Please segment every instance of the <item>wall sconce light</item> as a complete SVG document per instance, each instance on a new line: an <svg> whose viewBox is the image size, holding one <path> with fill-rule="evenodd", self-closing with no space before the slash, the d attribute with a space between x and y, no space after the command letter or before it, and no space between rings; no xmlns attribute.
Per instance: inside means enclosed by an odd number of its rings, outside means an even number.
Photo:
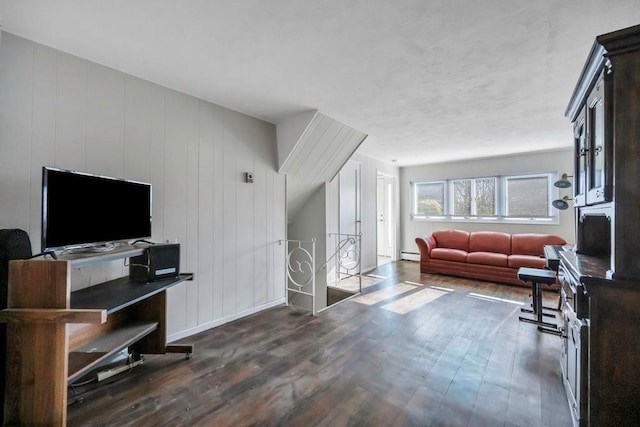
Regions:
<svg viewBox="0 0 640 427"><path fill-rule="evenodd" d="M254 181L254 174L251 172L245 172L245 182L248 183L253 183Z"/></svg>
<svg viewBox="0 0 640 427"><path fill-rule="evenodd" d="M563 173L558 181L554 182L554 186L558 188L568 188L572 186L572 185L568 178L572 177L573 176L569 176L565 173Z"/></svg>
<svg viewBox="0 0 640 427"><path fill-rule="evenodd" d="M569 198L569 196L565 196L561 199L559 199L552 201L552 205L557 209L561 210L565 210L569 208L569 204L567 202L574 199Z"/></svg>

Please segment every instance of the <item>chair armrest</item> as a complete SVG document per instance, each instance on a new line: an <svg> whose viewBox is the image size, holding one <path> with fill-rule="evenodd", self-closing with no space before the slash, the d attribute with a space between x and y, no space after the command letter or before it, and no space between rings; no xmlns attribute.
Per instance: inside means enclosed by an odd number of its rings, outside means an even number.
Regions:
<svg viewBox="0 0 640 427"><path fill-rule="evenodd" d="M436 239L431 235L426 237L417 237L415 240L420 252L421 261L426 261L430 258L430 254L431 250L437 247Z"/></svg>

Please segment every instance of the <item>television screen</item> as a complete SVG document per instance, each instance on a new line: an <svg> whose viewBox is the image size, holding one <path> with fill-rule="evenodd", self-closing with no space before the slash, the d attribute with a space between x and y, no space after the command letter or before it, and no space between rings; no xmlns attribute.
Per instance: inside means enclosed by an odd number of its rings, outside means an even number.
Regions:
<svg viewBox="0 0 640 427"><path fill-rule="evenodd" d="M151 199L152 189L150 184L47 167L43 167L42 196L42 251L79 246L86 246L133 239L149 238L151 234L151 224L152 210Z"/></svg>

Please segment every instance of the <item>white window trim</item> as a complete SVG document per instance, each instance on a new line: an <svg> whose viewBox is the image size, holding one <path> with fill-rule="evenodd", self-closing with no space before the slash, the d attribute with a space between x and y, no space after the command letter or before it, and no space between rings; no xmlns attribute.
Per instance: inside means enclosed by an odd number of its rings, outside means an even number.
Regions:
<svg viewBox="0 0 640 427"><path fill-rule="evenodd" d="M410 183L411 187L412 196L411 217L414 218L445 218L447 215L436 215L432 216L426 215L417 215L417 203L418 205L416 186L422 184L438 184L442 183L444 190L444 201L443 206L446 214L447 207L446 204L448 199L447 180L437 180L433 181L428 181L414 182Z"/></svg>
<svg viewBox="0 0 640 427"><path fill-rule="evenodd" d="M516 174L453 179L426 181L410 182L410 189L412 193L411 220L420 221L475 223L529 224L548 225L560 225L560 212L552 207L551 201L558 198L558 189L551 184L557 179L557 172L542 172L540 173ZM548 177L549 193L549 206L548 211L549 217L509 217L505 215L507 207L507 198L506 183L509 178L524 178L543 176ZM466 216L449 214L452 210L451 189L453 181L484 179L493 177L496 181L496 216L478 216L474 215ZM417 215L417 198L416 185L423 184L435 184L444 182L444 197L445 215ZM472 197L475 188L472 184Z"/></svg>
<svg viewBox="0 0 640 427"><path fill-rule="evenodd" d="M556 174L550 172L546 173L527 174L517 175L506 175L501 177L503 184L503 192L501 198L504 204L504 206L501 212L504 214L504 218L509 219L519 219L531 222L533 220L548 220L559 216L553 214L555 213L551 203L556 197L554 198L553 183L557 177L557 172ZM544 176L547 178L548 192L548 202L547 217L534 217L526 218L507 215L508 197L507 181L510 179L522 179L539 177ZM557 196L557 191L555 191L555 195Z"/></svg>
<svg viewBox="0 0 640 427"><path fill-rule="evenodd" d="M448 202L449 206L448 212L450 217L454 218L467 218L471 219L476 218L483 218L489 220L499 217L499 205L498 207L499 191L498 187L499 177L490 176L488 177L480 177L456 179L447 180L450 188L449 195L454 193L453 185L454 187L455 182L464 181L471 181L471 214L466 216L464 215L459 215L451 214L455 208L453 197L450 197ZM476 193L477 188L476 185L476 181L484 179L493 179L495 191L494 196L494 211L498 214L481 217L477 214Z"/></svg>

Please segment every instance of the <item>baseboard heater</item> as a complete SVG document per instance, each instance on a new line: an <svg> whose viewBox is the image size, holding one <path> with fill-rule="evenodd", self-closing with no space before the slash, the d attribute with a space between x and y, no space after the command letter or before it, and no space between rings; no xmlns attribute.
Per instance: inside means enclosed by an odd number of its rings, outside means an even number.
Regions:
<svg viewBox="0 0 640 427"><path fill-rule="evenodd" d="M420 254L415 252L411 252L401 251L401 259L404 260L416 261L420 261Z"/></svg>

